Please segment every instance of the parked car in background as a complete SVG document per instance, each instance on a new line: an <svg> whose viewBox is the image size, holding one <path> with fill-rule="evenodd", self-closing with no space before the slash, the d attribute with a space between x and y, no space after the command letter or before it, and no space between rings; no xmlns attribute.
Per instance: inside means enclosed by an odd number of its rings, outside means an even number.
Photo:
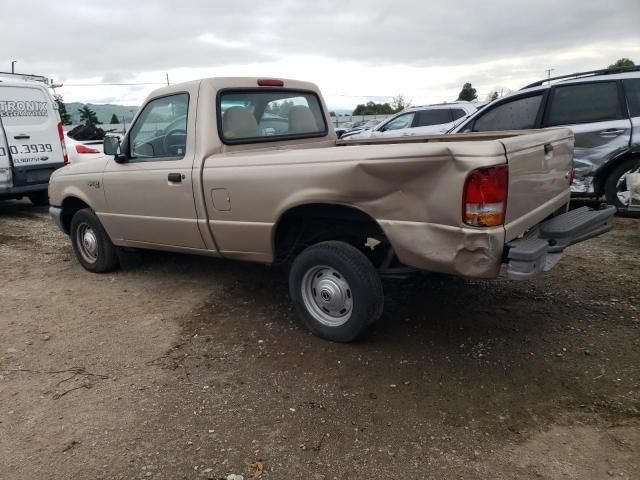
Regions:
<svg viewBox="0 0 640 480"><path fill-rule="evenodd" d="M338 138L341 138L344 133L351 131L354 127L354 122L345 122L340 124L335 127L335 131Z"/></svg>
<svg viewBox="0 0 640 480"><path fill-rule="evenodd" d="M629 210L630 192L626 181L627 175L640 165L640 67L601 70L579 73L535 82L518 91L493 102L454 129L453 133L530 129L565 126L571 128L575 136L575 155L574 159L575 175L572 190L574 196L593 197L605 196L608 203L617 207L621 211Z"/></svg>
<svg viewBox="0 0 640 480"><path fill-rule="evenodd" d="M456 103L413 107L404 110L370 129L346 134L341 138L348 139L383 138L406 136L425 135L445 133L456 125L460 120L478 110L472 103L466 102L454 102Z"/></svg>
<svg viewBox="0 0 640 480"><path fill-rule="evenodd" d="M39 76L0 73L0 199L17 199L27 196L35 206L48 204L48 196L47 192L49 179L54 170L64 165L68 160L64 140L62 127L56 103L48 88L48 79Z"/></svg>
<svg viewBox="0 0 640 480"><path fill-rule="evenodd" d="M68 155L69 162L74 163L81 161L99 157L104 155L103 152L103 140L78 141L70 137L65 133L64 138Z"/></svg>

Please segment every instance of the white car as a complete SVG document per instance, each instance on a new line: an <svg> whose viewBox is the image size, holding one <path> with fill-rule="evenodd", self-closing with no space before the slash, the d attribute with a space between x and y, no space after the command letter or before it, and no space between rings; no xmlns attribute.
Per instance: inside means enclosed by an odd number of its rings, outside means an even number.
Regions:
<svg viewBox="0 0 640 480"><path fill-rule="evenodd" d="M69 162L74 163L81 161L100 157L104 156L103 151L103 140L78 141L70 137L65 132L64 136Z"/></svg>
<svg viewBox="0 0 640 480"><path fill-rule="evenodd" d="M384 121L371 129L352 133L348 132L342 136L342 139L361 139L424 135L441 134L445 133L459 123L465 118L477 111L476 105L468 102L454 102L456 103L412 107L408 108Z"/></svg>

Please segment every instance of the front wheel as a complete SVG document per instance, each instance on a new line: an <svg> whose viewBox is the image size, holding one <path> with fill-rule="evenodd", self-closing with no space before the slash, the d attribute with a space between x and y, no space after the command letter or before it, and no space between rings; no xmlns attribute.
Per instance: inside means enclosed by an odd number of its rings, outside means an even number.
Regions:
<svg viewBox="0 0 640 480"><path fill-rule="evenodd" d="M96 215L89 209L82 209L75 213L71 222L70 234L73 248L77 258L83 267L87 270L96 273L102 273L112 270L118 266L118 259L115 247L111 241Z"/></svg>
<svg viewBox="0 0 640 480"><path fill-rule="evenodd" d="M623 162L612 170L609 174L604 185L606 199L608 204L614 205L619 209L628 208L631 195L627 182L627 175L636 169L640 167L640 158L632 158Z"/></svg>
<svg viewBox="0 0 640 480"><path fill-rule="evenodd" d="M362 252L347 243L336 241L327 241L312 246L306 249L294 260L289 277L289 290L295 309L308 329L317 336L336 342L350 342L363 335L371 324L377 320L382 314L384 299L381 280L373 265Z"/></svg>

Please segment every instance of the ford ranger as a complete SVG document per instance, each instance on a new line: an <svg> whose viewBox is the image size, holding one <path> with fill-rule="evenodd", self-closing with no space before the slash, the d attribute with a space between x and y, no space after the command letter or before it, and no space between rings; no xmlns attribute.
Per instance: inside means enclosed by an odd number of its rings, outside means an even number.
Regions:
<svg viewBox="0 0 640 480"><path fill-rule="evenodd" d="M292 80L245 78L213 78L169 86L151 93L124 138L106 137L104 145L105 157L66 166L55 172L50 181L50 212L57 225L69 235L79 263L90 272L105 272L117 268L119 247L165 250L271 264L290 263L289 294L301 319L312 332L324 338L344 342L358 338L382 314L383 301L382 275L398 276L414 269L484 279L505 275L513 279L528 279L554 266L567 246L608 231L615 208L567 210L572 177L573 135L569 128L346 141L337 141L325 103L315 84Z"/></svg>

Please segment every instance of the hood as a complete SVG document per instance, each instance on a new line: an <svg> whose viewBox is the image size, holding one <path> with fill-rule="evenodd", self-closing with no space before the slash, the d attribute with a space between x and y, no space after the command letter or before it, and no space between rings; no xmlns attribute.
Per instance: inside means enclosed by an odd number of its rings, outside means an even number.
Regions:
<svg viewBox="0 0 640 480"><path fill-rule="evenodd" d="M91 174L96 173L103 173L107 163L112 157L112 156L105 155L95 158L83 160L72 164L68 164L63 167L58 169L52 174L51 179L55 177L66 175Z"/></svg>

